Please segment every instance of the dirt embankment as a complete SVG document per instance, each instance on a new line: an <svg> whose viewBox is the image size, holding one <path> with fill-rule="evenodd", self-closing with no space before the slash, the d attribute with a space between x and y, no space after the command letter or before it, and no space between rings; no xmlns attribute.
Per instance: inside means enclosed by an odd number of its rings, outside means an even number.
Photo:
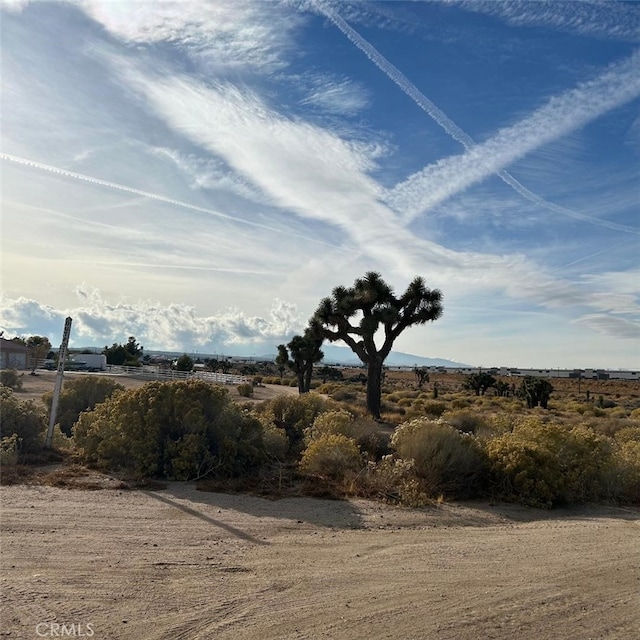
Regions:
<svg viewBox="0 0 640 640"><path fill-rule="evenodd" d="M270 501L254 497L200 492L191 484L171 483L162 491L79 491L39 486L2 486L1 635L22 639L52 636L56 624L105 640L291 639L436 638L440 640L517 639L521 640L605 638L609 640L637 640L640 636L640 511L598 507L552 512L488 504L439 505L417 511L357 500L342 502L300 498Z"/></svg>

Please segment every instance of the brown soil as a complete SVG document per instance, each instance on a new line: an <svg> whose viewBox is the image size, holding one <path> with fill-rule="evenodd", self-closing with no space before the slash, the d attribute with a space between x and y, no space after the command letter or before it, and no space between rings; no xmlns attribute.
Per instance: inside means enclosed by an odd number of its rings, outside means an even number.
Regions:
<svg viewBox="0 0 640 640"><path fill-rule="evenodd" d="M302 498L268 501L257 497L200 492L192 484L170 483L161 491L111 489L82 491L43 486L2 486L1 635L22 639L52 636L52 624L75 626L75 634L110 640L287 639L342 639L379 638L475 640L487 638L517 640L606 638L636 640L640 635L640 511L601 507L545 512L514 506L479 504L444 504L417 511L358 500L341 502Z"/></svg>

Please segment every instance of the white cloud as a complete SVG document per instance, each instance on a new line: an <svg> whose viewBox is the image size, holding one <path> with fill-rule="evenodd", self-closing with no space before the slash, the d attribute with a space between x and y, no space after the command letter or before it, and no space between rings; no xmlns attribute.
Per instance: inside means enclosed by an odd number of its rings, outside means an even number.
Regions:
<svg viewBox="0 0 640 640"><path fill-rule="evenodd" d="M190 351L196 349L222 350L226 348L287 342L293 335L304 330L306 323L294 304L276 298L266 317L248 315L237 309L230 309L215 315L199 317L195 307L173 303L167 304L149 300L111 302L103 297L99 291L82 285L76 288L77 303L73 308L57 309L23 297L14 299L4 296L0 297L0 326L7 334L26 335L45 330L49 335L59 339L66 316L73 317L72 344L78 346L90 344L98 346L122 341L132 334L148 349L159 350Z"/></svg>
<svg viewBox="0 0 640 640"><path fill-rule="evenodd" d="M640 322L627 319L606 314L587 314L573 321L576 324L585 326L594 331L603 335L636 341L636 345L634 350L636 363L640 355L640 350L637 345L637 342L640 338Z"/></svg>
<svg viewBox="0 0 640 640"><path fill-rule="evenodd" d="M368 92L360 85L347 78L336 79L323 76L313 76L309 82L310 86L306 96L300 104L314 106L325 112L346 115L354 115L368 106L370 98Z"/></svg>
<svg viewBox="0 0 640 640"><path fill-rule="evenodd" d="M289 32L303 21L302 17L293 13L281 11L277 3L267 3L250 0L210 0L206 3L163 0L162 2L142 2L135 0L108 2L101 0L76 0L88 14L117 37L129 42L142 43L166 42L175 44L186 52L202 66L211 72L246 68L264 71L276 71L287 64L282 54L291 46Z"/></svg>

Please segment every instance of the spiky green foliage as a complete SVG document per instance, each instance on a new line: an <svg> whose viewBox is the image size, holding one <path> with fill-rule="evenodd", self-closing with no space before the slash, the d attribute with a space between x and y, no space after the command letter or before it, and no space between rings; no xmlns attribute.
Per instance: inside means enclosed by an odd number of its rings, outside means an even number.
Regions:
<svg viewBox="0 0 640 640"><path fill-rule="evenodd" d="M374 417L379 418L381 409L381 383L384 361L390 352L394 342L407 327L437 320L442 314L442 295L440 291L427 288L423 278L417 277L411 282L404 293L399 296L394 295L393 289L375 272L367 272L364 277L356 279L352 287L337 286L330 296L321 301L312 319L320 328L323 336L331 341L343 340L368 368L367 385L367 408ZM383 343L379 349L374 338L379 329L383 333Z"/></svg>

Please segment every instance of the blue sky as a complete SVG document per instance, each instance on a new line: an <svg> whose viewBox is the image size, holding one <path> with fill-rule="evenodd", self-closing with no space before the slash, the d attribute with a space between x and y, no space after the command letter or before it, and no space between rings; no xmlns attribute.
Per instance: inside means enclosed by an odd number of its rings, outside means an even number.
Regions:
<svg viewBox="0 0 640 640"><path fill-rule="evenodd" d="M147 348L250 355L267 353L302 330L322 297L374 269L400 292L416 274L444 293L444 315L438 322L405 331L394 350L485 366L638 368L640 364L640 3L589 1L358 2L325 0L170 2L0 0L2 73L0 170L2 183L0 328L8 335L47 334L58 345L66 315L73 316L72 346L111 344L133 334Z"/></svg>

